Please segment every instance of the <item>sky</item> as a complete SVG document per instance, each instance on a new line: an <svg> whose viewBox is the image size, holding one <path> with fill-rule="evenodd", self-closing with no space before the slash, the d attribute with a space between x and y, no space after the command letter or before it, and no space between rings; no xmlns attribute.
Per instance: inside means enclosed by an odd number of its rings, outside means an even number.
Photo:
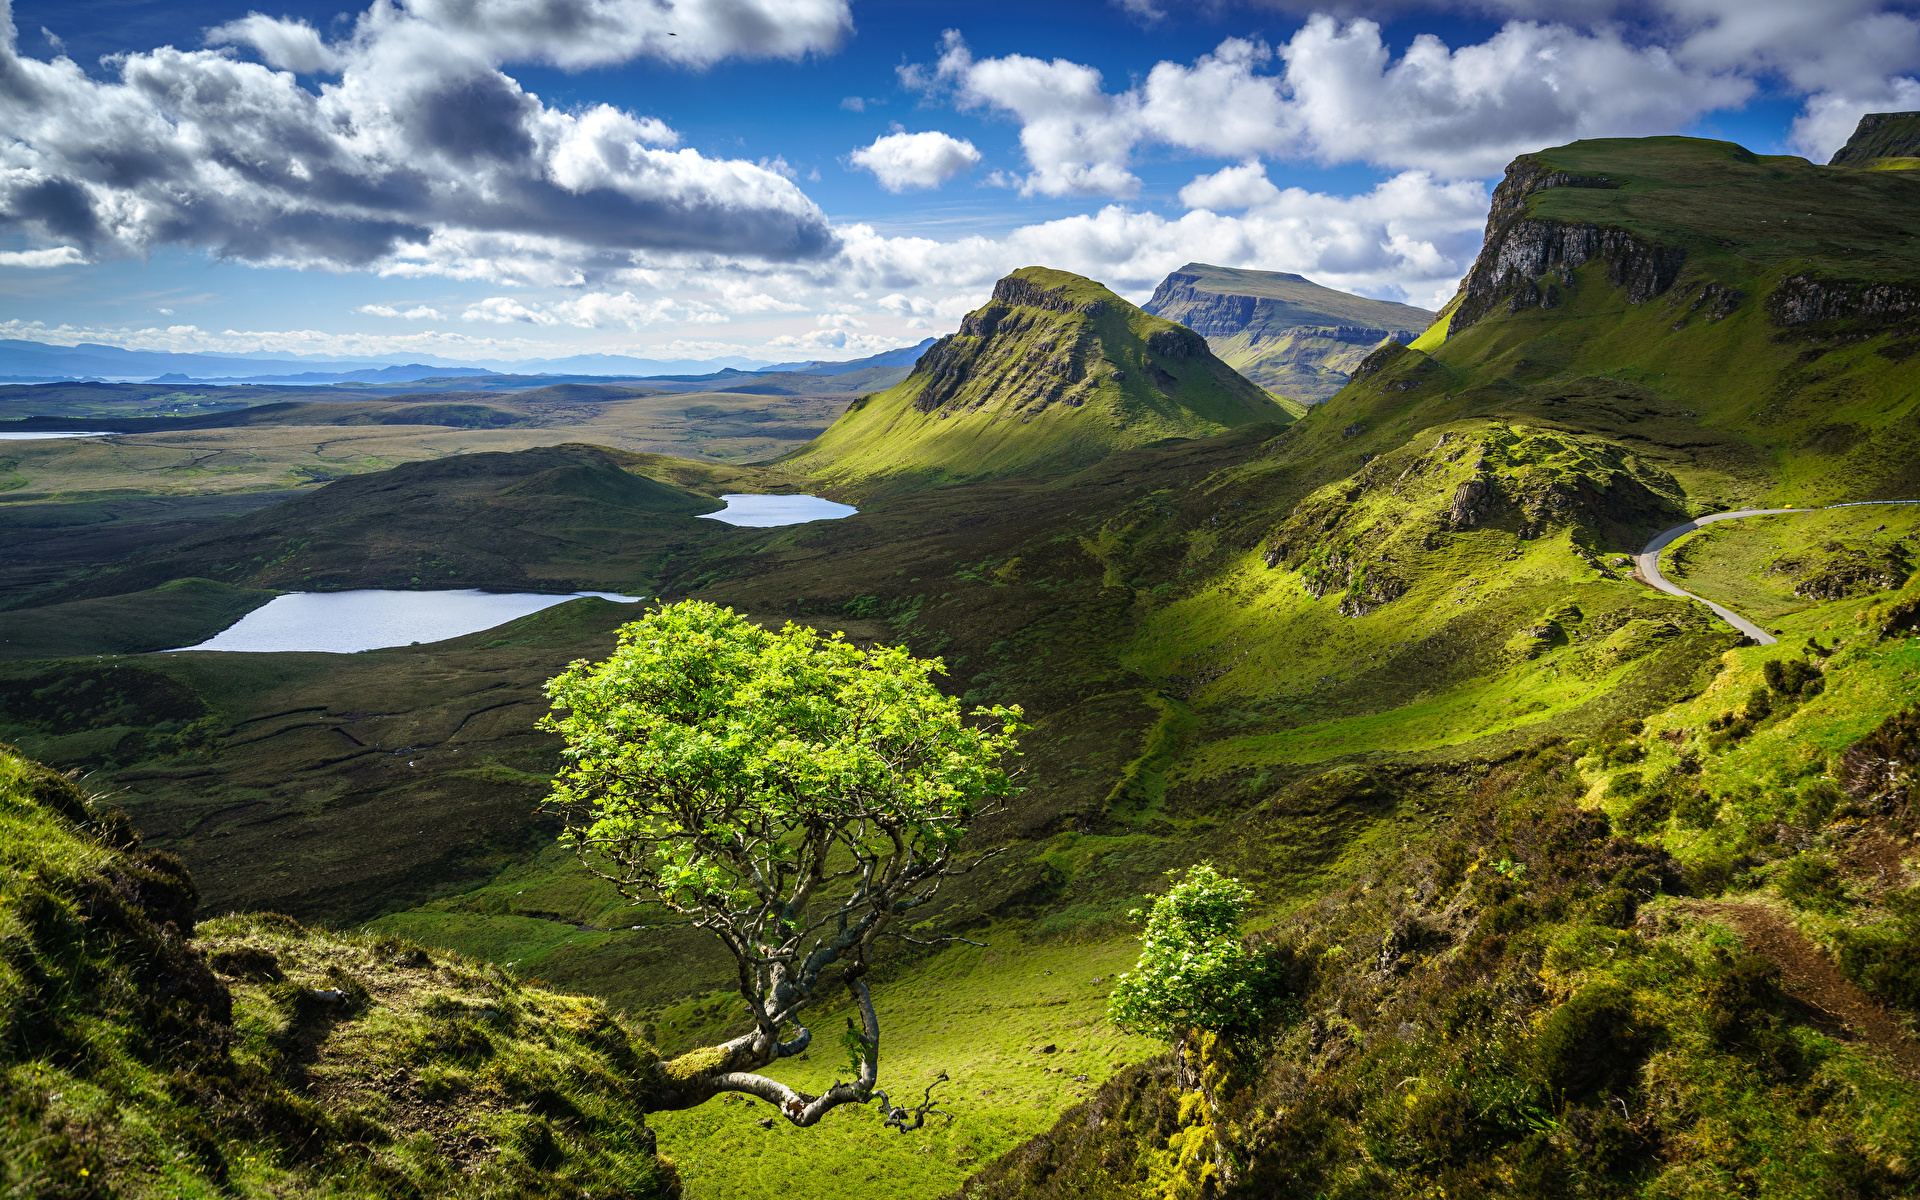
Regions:
<svg viewBox="0 0 1920 1200"><path fill-rule="evenodd" d="M1884 0L973 0L379 0L365 8L303 0L252 10L241 0L0 0L0 337L169 350L511 361L605 352L659 358L850 359L950 332L1009 269L1036 263L1086 274L1141 302L1166 273L1190 261L1299 273L1330 287L1437 309L1479 248L1490 191L1515 155L1583 138L1688 134L1826 161L1865 112L1920 108L1920 10Z"/></svg>

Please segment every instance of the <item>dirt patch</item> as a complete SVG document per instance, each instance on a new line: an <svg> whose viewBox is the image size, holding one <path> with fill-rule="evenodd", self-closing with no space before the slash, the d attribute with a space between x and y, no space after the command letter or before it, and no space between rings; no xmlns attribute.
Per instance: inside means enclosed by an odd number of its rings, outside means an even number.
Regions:
<svg viewBox="0 0 1920 1200"><path fill-rule="evenodd" d="M1828 1019L1840 1036L1869 1045L1894 1060L1899 1070L1911 1079L1920 1079L1920 1043L1911 1038L1894 1018L1840 973L1833 961L1798 932L1783 913L1762 905L1721 901L1696 902L1688 906L1694 913L1727 923L1739 933L1750 951L1779 965L1783 984L1792 997Z"/></svg>

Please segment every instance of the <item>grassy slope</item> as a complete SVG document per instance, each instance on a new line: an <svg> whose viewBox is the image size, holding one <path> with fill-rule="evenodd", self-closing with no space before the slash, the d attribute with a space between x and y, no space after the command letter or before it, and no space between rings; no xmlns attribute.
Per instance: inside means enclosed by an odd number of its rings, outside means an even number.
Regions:
<svg viewBox="0 0 1920 1200"><path fill-rule="evenodd" d="M308 930L283 917L232 918L194 927L194 889L176 859L139 850L138 838L59 776L0 746L0 870L9 952L0 973L0 1019L7 1030L0 1077L0 1181L13 1195L71 1197L677 1195L671 1165L657 1160L630 1080L655 1057L650 1047L596 1001L554 995L521 984L496 968L387 939L351 937Z"/></svg>
<svg viewBox="0 0 1920 1200"><path fill-rule="evenodd" d="M208 580L191 578L172 581L148 592L83 601L8 614L0 636L0 659L46 659L88 654L144 653L176 648L206 640L279 594L271 590L238 588Z"/></svg>
<svg viewBox="0 0 1920 1200"><path fill-rule="evenodd" d="M1708 596L1759 622L1813 607L1838 585L1857 595L1865 581L1853 582L1852 575L1903 575L1910 570L1911 543L1920 528L1920 505L1868 505L1859 507L1746 519L1711 525L1672 544L1662 557L1662 572L1688 590ZM1798 594L1809 582L1817 585L1814 594ZM1831 581L1819 588L1824 576Z"/></svg>
<svg viewBox="0 0 1920 1200"><path fill-rule="evenodd" d="M1768 318L1770 290L1791 274L1870 281L1920 277L1920 247L1898 216L1912 206L1920 177L1817 167L1792 157L1759 158L1731 144L1682 137L1576 143L1534 156L1552 167L1620 182L1619 190L1559 187L1532 197L1528 212L1539 218L1617 227L1686 252L1686 266L1666 295L1636 306L1606 281L1602 264L1590 263L1565 287L1562 307L1487 318L1431 347L1452 395L1488 410L1550 413L1584 403L1658 409L1696 423L1726 443L1716 451L1717 495L1703 479L1689 489L1712 499L1765 499L1770 507L1901 496L1920 488L1910 426L1917 395L1908 331L1901 326L1816 323L1784 331ZM1739 288L1744 297L1730 316L1716 321L1695 302L1709 283Z"/></svg>
<svg viewBox="0 0 1920 1200"><path fill-rule="evenodd" d="M967 382L935 411L923 411L914 403L931 379L923 370L886 392L859 400L840 421L781 465L840 487L911 487L1083 467L1119 449L1171 437L1200 437L1255 421L1286 422L1290 412L1210 356L1176 357L1148 354L1145 339L1172 324L1150 316L1091 280L1042 268L1024 268L1008 278L1052 291L1072 305L1098 304L1093 314L1013 306L1004 330L985 338L957 335L956 349L972 356ZM1085 374L1055 401L1041 395L1072 362ZM1009 308L996 302L978 313Z"/></svg>

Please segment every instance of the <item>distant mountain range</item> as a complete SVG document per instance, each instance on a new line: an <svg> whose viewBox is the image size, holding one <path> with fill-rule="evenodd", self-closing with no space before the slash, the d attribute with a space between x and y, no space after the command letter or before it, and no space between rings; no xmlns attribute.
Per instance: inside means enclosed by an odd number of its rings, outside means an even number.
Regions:
<svg viewBox="0 0 1920 1200"><path fill-rule="evenodd" d="M1326 399L1343 387L1361 360L1383 341L1410 342L1432 322L1435 313L1413 306L1359 296L1324 287L1296 274L1220 267L1192 262L1167 276L1143 309L1148 312L1184 324L1206 338L1215 355L1266 389L1309 404Z"/></svg>
<svg viewBox="0 0 1920 1200"><path fill-rule="evenodd" d="M839 375L877 367L910 366L932 342L931 337L921 344L846 362L816 361L776 364L734 356L710 360L655 360L603 353L511 362L452 363L441 358L427 363L354 359L332 360L307 356L269 357L257 352L235 355L134 350L96 343L61 346L16 339L0 339L0 383L35 383L90 378L168 383L246 383L315 386L358 383L383 384L504 374L634 379L672 376L707 379L725 372Z"/></svg>

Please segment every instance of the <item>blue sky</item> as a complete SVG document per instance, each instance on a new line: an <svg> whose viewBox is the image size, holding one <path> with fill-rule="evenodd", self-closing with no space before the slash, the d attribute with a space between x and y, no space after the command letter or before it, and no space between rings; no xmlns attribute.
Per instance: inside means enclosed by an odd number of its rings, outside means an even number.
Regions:
<svg viewBox="0 0 1920 1200"><path fill-rule="evenodd" d="M1313 4L1090 0L1024 5L822 0L420 0L368 9L293 2L252 13L244 4L15 0L9 69L31 84L0 96L0 126L15 132L0 154L0 336L161 348L512 360L593 351L664 357L851 357L949 331L1007 269L1035 260L1092 275L1139 300L1166 271L1192 259L1303 273L1328 285L1437 308L1477 249L1488 191L1512 154L1581 137L1689 133L1824 159L1863 111L1920 107L1920 26L1906 7L1861 0L1811 6L1786 0L1510 0Z"/></svg>

